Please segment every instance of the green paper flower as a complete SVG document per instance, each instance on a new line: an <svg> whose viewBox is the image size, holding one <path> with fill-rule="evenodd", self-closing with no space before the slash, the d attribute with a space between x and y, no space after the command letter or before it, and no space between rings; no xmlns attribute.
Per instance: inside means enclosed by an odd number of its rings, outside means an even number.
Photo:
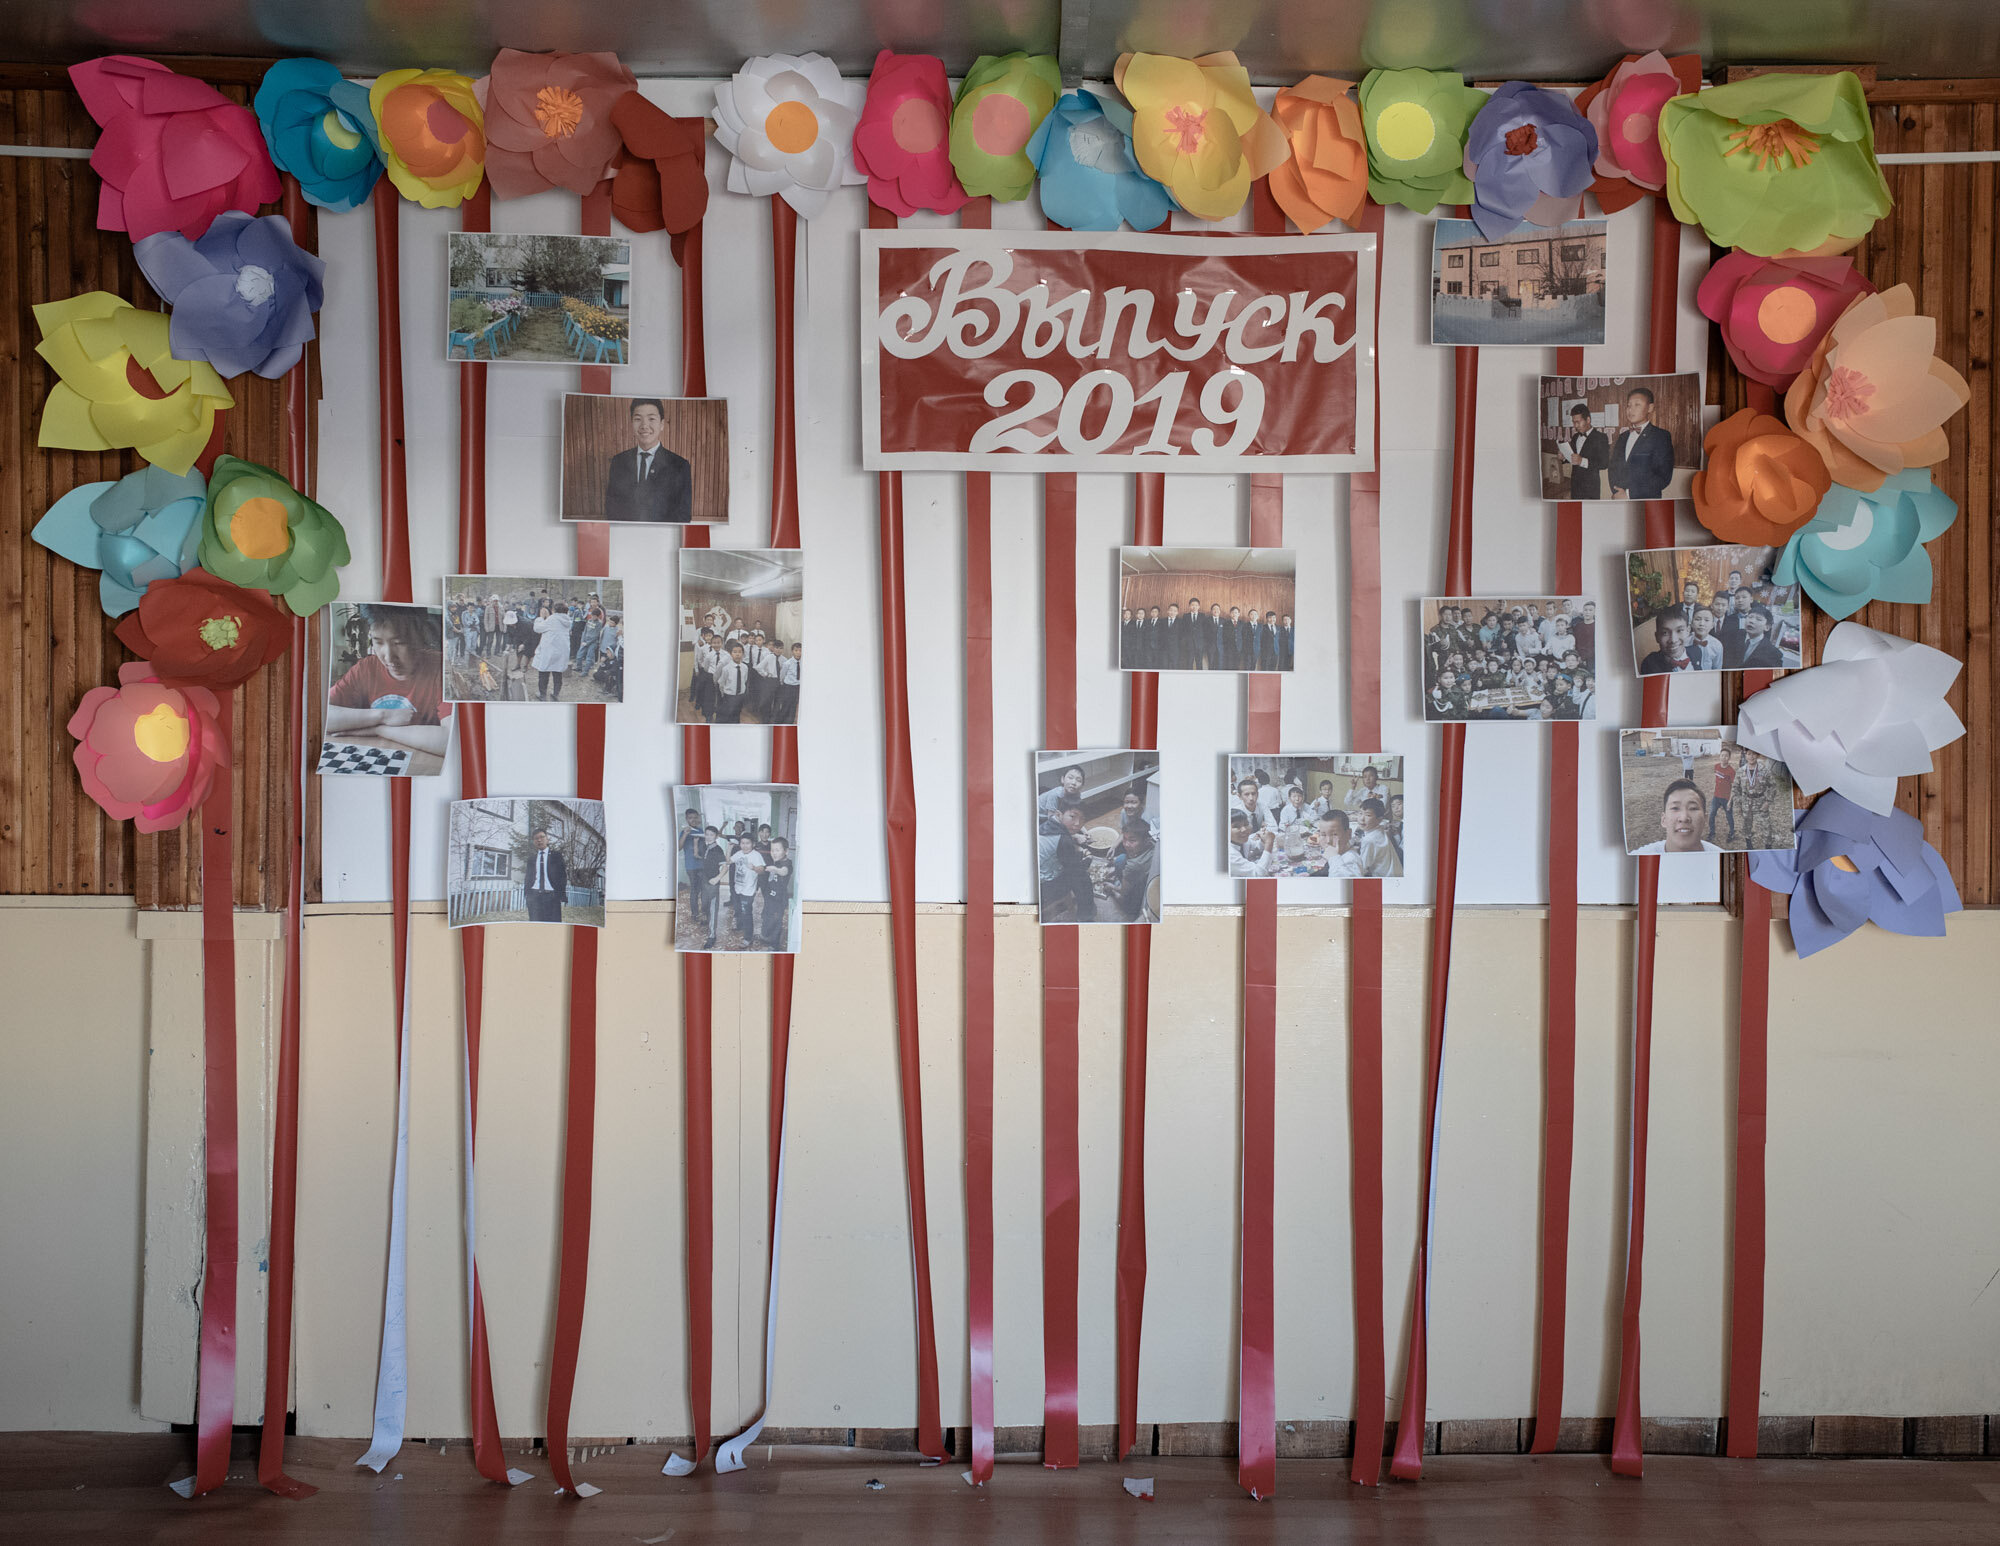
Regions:
<svg viewBox="0 0 2000 1546"><path fill-rule="evenodd" d="M1372 70L1360 83L1359 98L1368 153L1370 197L1380 204L1399 203L1418 213L1428 213L1440 203L1469 204L1473 186L1463 171L1464 141L1471 122L1487 100L1487 92L1466 85L1456 72L1414 69Z"/></svg>
<svg viewBox="0 0 2000 1546"><path fill-rule="evenodd" d="M1062 92L1059 67L1054 57L1016 52L1001 56L981 55L965 76L955 102L950 125L949 150L951 163L968 195L1008 202L1023 200L1035 181L1036 168L1025 147Z"/></svg>
<svg viewBox="0 0 2000 1546"><path fill-rule="evenodd" d="M1892 207L1892 199L1876 160L1870 115L1862 84L1851 71L1828 75L1769 74L1669 100L1660 115L1660 141L1666 164L1665 191L1679 220L1701 225L1713 242L1764 257L1832 255L1855 246Z"/></svg>
<svg viewBox="0 0 2000 1546"><path fill-rule="evenodd" d="M277 596L298 616L310 616L338 594L338 567L348 562L350 555L343 528L331 512L298 492L280 474L260 465L224 454L210 475L198 559L208 572L231 583Z"/></svg>

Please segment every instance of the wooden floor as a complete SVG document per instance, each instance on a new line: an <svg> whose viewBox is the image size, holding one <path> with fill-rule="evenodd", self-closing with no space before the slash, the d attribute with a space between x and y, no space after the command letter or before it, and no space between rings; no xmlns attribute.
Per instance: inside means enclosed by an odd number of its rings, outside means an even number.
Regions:
<svg viewBox="0 0 2000 1546"><path fill-rule="evenodd" d="M604 1491L583 1501L556 1496L541 1456L513 1460L537 1475L511 1492L482 1482L463 1447L409 1447L381 1478L351 1465L357 1442L294 1441L291 1473L323 1489L304 1503L283 1502L257 1488L252 1461L238 1461L224 1490L186 1503L162 1484L190 1469L184 1459L163 1468L161 1437L0 1435L0 1541L49 1546L80 1542L206 1546L284 1543L441 1546L568 1542L650 1546L729 1541L751 1546L882 1546L891 1542L987 1542L1018 1546L1121 1542L1234 1543L1419 1542L1437 1546L1747 1543L1769 1546L1875 1546L2000 1542L2000 1465L1984 1462L1817 1460L1738 1461L1650 1456L1643 1482L1613 1478L1602 1456L1444 1456L1428 1459L1422 1483L1356 1489L1333 1460L1283 1463L1278 1498L1258 1505L1237 1489L1230 1460L1159 1457L1054 1474L1028 1460L1004 1461L986 1489L970 1489L956 1464L923 1469L903 1455L801 1448L753 1451L748 1472L676 1481L658 1474L665 1450L644 1445L597 1452L576 1473ZM1154 1502L1126 1495L1122 1478L1154 1477Z"/></svg>

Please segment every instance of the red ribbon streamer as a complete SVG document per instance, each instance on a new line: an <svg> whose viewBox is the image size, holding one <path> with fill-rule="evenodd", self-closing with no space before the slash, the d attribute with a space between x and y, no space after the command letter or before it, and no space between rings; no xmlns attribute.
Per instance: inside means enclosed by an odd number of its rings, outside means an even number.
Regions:
<svg viewBox="0 0 2000 1546"><path fill-rule="evenodd" d="M1563 1394L1569 1222L1574 1142L1578 891L1578 725L1559 721L1550 727L1550 783L1547 863L1549 916L1546 974L1544 1108L1538 1388L1531 1453L1554 1453L1559 1435ZM1578 594L1582 586L1582 504L1568 500L1557 505L1555 590L1560 595ZM1581 347L1557 350L1557 373L1580 376L1584 367Z"/></svg>
<svg viewBox="0 0 2000 1546"><path fill-rule="evenodd" d="M1145 1159L1151 924L1125 928L1125 1004L1119 1212L1116 1257L1116 1300L1118 1456L1128 1455L1138 1441L1137 1411L1145 1286L1147 1273ZM1139 547L1163 544L1165 474L1145 472L1134 477L1133 543ZM1133 672L1129 679L1129 745L1135 749L1157 749L1158 676L1156 672Z"/></svg>
<svg viewBox="0 0 2000 1546"><path fill-rule="evenodd" d="M1078 1289L1080 1230L1078 1007L1078 925L1041 929L1043 949L1043 1211L1044 1465L1052 1469L1078 1466ZM1076 741L1076 475L1050 474L1044 477L1044 745L1050 749L1074 749Z"/></svg>
<svg viewBox="0 0 2000 1546"><path fill-rule="evenodd" d="M1642 855L1637 861L1638 907L1633 1043L1626 1278L1622 1314L1619 1383L1613 1435L1612 1469L1617 1475L1642 1475L1642 1421L1640 1409L1640 1311L1642 1295L1653 1002L1657 932L1659 857ZM1652 282L1650 298L1648 372L1671 373L1675 363L1679 258L1681 229L1664 196L1653 196ZM1674 502L1652 500L1644 505L1644 545L1649 548L1670 547L1674 539ZM1658 727L1667 723L1668 677L1652 677L1643 682L1641 726Z"/></svg>
<svg viewBox="0 0 2000 1546"><path fill-rule="evenodd" d="M963 955L969 1382L972 1476L976 1485L992 1477L994 1462L993 1310L994 1257L993 1172L994 1047L994 891L993 652L991 476L985 472L965 475L966 517L965 572L966 653L965 662L966 898ZM960 224L971 229L991 226L991 201L981 197L964 206Z"/></svg>
<svg viewBox="0 0 2000 1546"><path fill-rule="evenodd" d="M795 549L800 546L800 514L796 440L796 412L794 379L795 285L798 215L784 199L773 197L771 202L773 247L775 423L770 547ZM778 1183L796 956L788 953L773 956L770 1020L771 1062L768 1101L767 1233L772 1260L776 1260ZM796 785L799 778L797 726L777 725L771 730L771 782Z"/></svg>
<svg viewBox="0 0 2000 1546"><path fill-rule="evenodd" d="M1431 946L1424 1140L1419 1172L1422 1205L1416 1251L1413 1312L1404 1368L1404 1383L1391 1476L1411 1481L1421 1477L1426 1400L1428 1303L1432 1202L1430 1178L1435 1147L1447 1006L1463 778L1465 725L1453 723L1443 726L1435 894ZM1449 535L1443 595L1464 596L1471 587L1472 513L1478 350L1460 347L1455 350L1454 432Z"/></svg>
<svg viewBox="0 0 2000 1546"><path fill-rule="evenodd" d="M576 1496L568 1456L568 1427L587 1292L594 1146L598 929L572 926L567 1090L558 1285L547 1416L547 1443L553 1472L565 1493ZM605 706L579 703L576 710L576 791L580 799L602 799L605 744ZM601 522L576 525L577 571L585 576L609 574L609 526ZM609 235L611 210L608 188L601 184L582 199L582 235ZM583 392L603 394L611 390L611 368L585 365L579 372Z"/></svg>

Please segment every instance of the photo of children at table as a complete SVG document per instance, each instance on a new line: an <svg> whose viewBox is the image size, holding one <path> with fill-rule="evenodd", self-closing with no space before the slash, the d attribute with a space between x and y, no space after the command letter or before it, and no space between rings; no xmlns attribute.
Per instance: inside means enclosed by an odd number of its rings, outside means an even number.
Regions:
<svg viewBox="0 0 2000 1546"><path fill-rule="evenodd" d="M1803 634L1799 586L1774 584L1770 577L1780 550L1763 546L1715 545L1697 547L1633 551L1626 555L1635 658L1640 676L1696 672L1796 669L1802 665Z"/></svg>
<svg viewBox="0 0 2000 1546"><path fill-rule="evenodd" d="M1044 924L1153 923L1160 919L1159 757L1149 750L1036 753L1036 842L1039 921Z"/></svg>
<svg viewBox="0 0 2000 1546"><path fill-rule="evenodd" d="M796 724L803 663L803 560L799 550L685 549L680 553L678 650L675 666L676 722L686 724Z"/></svg>
<svg viewBox="0 0 2000 1546"><path fill-rule="evenodd" d="M1234 755L1229 758L1224 808L1227 825L1227 870L1233 878L1389 879L1405 873L1402 828L1403 765L1401 756L1382 753L1323 753L1297 756Z"/></svg>
<svg viewBox="0 0 2000 1546"><path fill-rule="evenodd" d="M1424 716L1428 722L1539 720L1589 720L1595 718L1597 605L1582 597L1538 597L1534 598L1426 598L1421 604L1420 669Z"/></svg>

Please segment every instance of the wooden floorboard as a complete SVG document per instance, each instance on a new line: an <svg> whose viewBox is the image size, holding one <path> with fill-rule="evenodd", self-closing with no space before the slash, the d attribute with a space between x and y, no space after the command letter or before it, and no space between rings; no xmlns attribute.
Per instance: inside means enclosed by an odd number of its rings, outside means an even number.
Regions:
<svg viewBox="0 0 2000 1546"><path fill-rule="evenodd" d="M1763 1546L1909 1546L1924 1542L1991 1543L2000 1538L2000 1466L1932 1461L1725 1460L1652 1455L1641 1482L1613 1478L1602 1456L1438 1455L1426 1462L1422 1483L1354 1488L1337 1460L1299 1460L1281 1466L1277 1499L1255 1505L1236 1487L1232 1459L1153 1456L1056 1473L1025 1459L1001 1462L992 1484L975 1492L956 1463L923 1468L906 1455L848 1449L755 1448L745 1473L675 1481L658 1474L666 1447L636 1444L593 1454L575 1473L603 1493L583 1501L556 1496L543 1455L509 1455L535 1478L511 1491L481 1481L464 1444L408 1446L381 1478L352 1465L359 1441L292 1441L287 1470L322 1491L294 1504L258 1489L246 1444L223 1490L190 1504L163 1485L189 1470L184 1437L11 1435L0 1468L0 1541L154 1546L370 1542L374 1546L571 1542L643 1544L743 1541L763 1546L881 1546L888 1542L984 1541L1019 1546L1109 1541L1212 1543L1406 1542L1475 1546L1755 1542ZM1120 1487L1124 1477L1152 1477L1156 1499L1136 1501Z"/></svg>

